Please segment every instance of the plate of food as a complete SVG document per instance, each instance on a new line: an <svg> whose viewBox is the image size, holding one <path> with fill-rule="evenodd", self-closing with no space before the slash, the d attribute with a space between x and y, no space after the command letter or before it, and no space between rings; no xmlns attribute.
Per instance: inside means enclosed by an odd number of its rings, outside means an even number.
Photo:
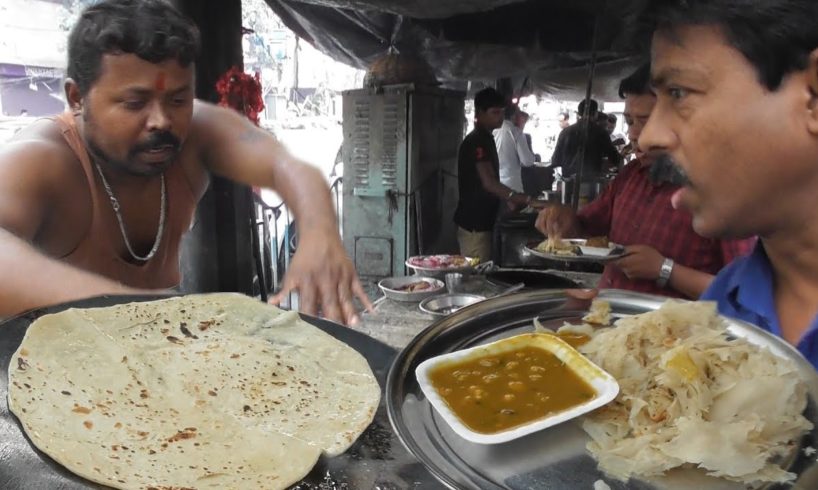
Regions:
<svg viewBox="0 0 818 490"><path fill-rule="evenodd" d="M437 255L425 255L413 256L406 260L405 264L419 275L438 277L443 277L446 273L455 272L470 272L479 263L479 259L460 255L439 254Z"/></svg>
<svg viewBox="0 0 818 490"><path fill-rule="evenodd" d="M526 251L533 255L551 260L559 260L577 262L588 262L603 263L619 259L626 255L624 247L609 241L607 237L594 237L585 239L576 238L572 239L556 239L548 238L540 242L530 242L526 247Z"/></svg>
<svg viewBox="0 0 818 490"><path fill-rule="evenodd" d="M724 490L818 488L818 431L818 373L794 348L781 339L752 325L718 316L714 303L670 301L660 297L607 289L594 304L574 299L560 291L534 291L490 299L444 318L417 336L395 359L387 379L386 398L390 419L403 444L447 487L479 490L548 488L553 489ZM423 387L429 376L419 367L434 359L457 361L460 357L517 338L550 334L573 346L580 355L612 377L620 389L599 408L572 419L535 427L522 437L487 441L456 428L449 415L437 408L451 386ZM494 374L481 371L496 365L493 359L481 359L480 369L459 369L455 376L463 377L463 403L488 400L496 390L500 401L482 421L502 416L504 395L515 395L510 383L499 383ZM542 408L539 423L550 418L548 410L535 403L533 408ZM520 378L549 374L529 369ZM442 402L450 408L459 400ZM576 362L563 355L566 364Z"/></svg>
<svg viewBox="0 0 818 490"><path fill-rule="evenodd" d="M394 277L381 280L378 285L386 297L397 301L410 302L418 302L436 294L440 293L444 290L445 285L441 280L433 278L420 276L414 276Z"/></svg>

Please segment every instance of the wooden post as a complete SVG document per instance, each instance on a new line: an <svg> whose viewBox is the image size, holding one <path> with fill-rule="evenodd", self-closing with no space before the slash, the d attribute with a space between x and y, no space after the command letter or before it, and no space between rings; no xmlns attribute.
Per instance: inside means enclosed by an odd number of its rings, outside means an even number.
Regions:
<svg viewBox="0 0 818 490"><path fill-rule="evenodd" d="M214 176L210 188L202 200L196 214L194 226L183 244L182 269L185 276L182 287L185 292L235 291L247 294L253 293L253 269L251 230L254 225L254 208L251 189ZM211 102L219 101L215 86L220 76L233 66L243 67L241 11L241 0L174 0L174 5L197 24L201 33L202 47L200 56L196 63L196 92L197 98Z"/></svg>

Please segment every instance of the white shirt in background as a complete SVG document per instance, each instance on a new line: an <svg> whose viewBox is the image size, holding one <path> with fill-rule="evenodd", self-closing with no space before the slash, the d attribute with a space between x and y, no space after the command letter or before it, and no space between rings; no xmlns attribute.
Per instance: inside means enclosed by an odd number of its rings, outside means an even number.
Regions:
<svg viewBox="0 0 818 490"><path fill-rule="evenodd" d="M499 170L501 183L517 192L523 193L523 185L521 175L521 168L534 166L535 157L528 145L523 132L510 121L506 119L500 128L493 132L499 159Z"/></svg>

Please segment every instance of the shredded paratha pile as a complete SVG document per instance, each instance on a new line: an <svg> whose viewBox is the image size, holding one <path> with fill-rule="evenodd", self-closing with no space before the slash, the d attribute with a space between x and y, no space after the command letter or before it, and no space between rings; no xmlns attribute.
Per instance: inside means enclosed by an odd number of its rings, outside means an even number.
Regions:
<svg viewBox="0 0 818 490"><path fill-rule="evenodd" d="M588 416L582 425L591 438L587 448L598 461L601 469L612 476L624 480L632 476L656 476L676 467L691 465L705 469L709 475L747 484L790 481L796 477L776 464L777 457L785 455L812 425L802 414L807 404L806 389L794 364L742 339L729 339L713 304L667 302L660 310L618 320L614 328L599 331L589 343L580 348L591 360L615 377L621 386L620 394L614 402Z"/></svg>

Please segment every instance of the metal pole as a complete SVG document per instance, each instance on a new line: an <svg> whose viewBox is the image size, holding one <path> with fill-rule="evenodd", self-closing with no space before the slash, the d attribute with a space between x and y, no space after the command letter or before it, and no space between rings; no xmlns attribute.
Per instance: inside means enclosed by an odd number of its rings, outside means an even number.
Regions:
<svg viewBox="0 0 818 490"><path fill-rule="evenodd" d="M579 159L576 173L574 177L574 191L572 194L572 207L576 212L579 207L579 201L582 182L586 151L586 147L588 143L590 125L592 122L588 120L593 83L597 61L597 47L599 32L601 24L602 15L598 12L596 15L593 33L591 57L588 81L586 88L585 105L582 116L585 126L582 136L580 149L578 153L575 157ZM602 5L601 12L607 11L607 0Z"/></svg>

